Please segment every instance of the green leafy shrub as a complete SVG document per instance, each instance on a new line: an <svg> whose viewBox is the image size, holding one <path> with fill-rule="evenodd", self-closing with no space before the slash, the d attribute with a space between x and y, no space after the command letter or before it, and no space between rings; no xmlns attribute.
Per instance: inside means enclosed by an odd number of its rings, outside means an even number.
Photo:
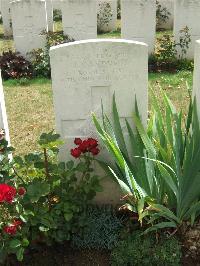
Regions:
<svg viewBox="0 0 200 266"><path fill-rule="evenodd" d="M33 243L39 243L43 242L49 244L55 242L62 242L71 238L71 234L81 230L85 225L85 211L88 204L95 196L97 191L101 191L101 187L99 183L99 177L93 174L92 162L95 155L99 154L98 143L96 140L90 138L86 140L75 139L76 147L71 150L71 155L75 158L80 158L76 164L74 161L62 162L58 162L57 155L58 157L59 147L62 143L59 138L59 135L51 132L42 134L38 142L41 149L39 152L26 155L23 157L14 157L11 162L8 156L11 150L3 137L0 141L1 152L0 161L0 212L1 216L0 231L0 258L2 263L5 260L8 254L16 254L17 258L21 261L26 247ZM76 144L79 140L79 145Z"/></svg>
<svg viewBox="0 0 200 266"><path fill-rule="evenodd" d="M111 266L129 266L150 265L154 266L155 265L160 266L164 265L169 266L176 266L181 265L181 248L179 243L176 238L167 239L163 236L157 243L155 236L151 235L141 236L141 231L135 231L134 233L118 243L118 247L114 248L111 254Z"/></svg>
<svg viewBox="0 0 200 266"><path fill-rule="evenodd" d="M118 217L115 210L110 206L103 206L99 207L91 206L87 209L86 216L86 225L81 234L77 234L73 235L72 240L72 246L82 249L107 249L111 250L114 246L115 247L119 240L120 234L121 229L123 225L122 224L123 218Z"/></svg>
<svg viewBox="0 0 200 266"><path fill-rule="evenodd" d="M71 39L67 36L64 35L63 32L47 32L49 33L45 33L46 37L46 45L45 49L36 49L29 53L31 58L31 62L34 70L34 75L38 77L45 77L50 78L51 74L50 62L49 51L50 47L61 44L73 41L73 39Z"/></svg>
<svg viewBox="0 0 200 266"><path fill-rule="evenodd" d="M0 57L0 65L2 76L3 79L6 80L10 78L14 79L27 78L31 78L33 75L33 69L31 63L24 58L23 56L16 52L9 51L7 52L3 52L1 56Z"/></svg>
<svg viewBox="0 0 200 266"><path fill-rule="evenodd" d="M55 9L53 12L53 20L57 22L57 21L61 21L62 19L62 14L61 10Z"/></svg>
<svg viewBox="0 0 200 266"><path fill-rule="evenodd" d="M128 209L138 214L140 222L145 221L150 227L146 231L156 230L168 227L179 229L183 225L184 221L193 222L200 215L200 180L199 176L200 168L200 126L197 111L196 101L191 99L187 116L183 115L183 112L177 112L175 108L167 96L163 92L163 101L161 106L158 105L159 100L153 95L152 99L153 103L153 113L150 118L146 129L142 123L137 106L133 118L136 131L134 132L131 125L127 120L126 123L131 147L127 147L123 134L115 101L113 103L113 124L104 113L103 118L103 123L101 126L94 115L93 119L98 132L101 138L114 160L116 165L109 165L105 164L105 169L111 172L118 182L125 196L126 206Z"/></svg>
<svg viewBox="0 0 200 266"><path fill-rule="evenodd" d="M175 41L173 35L167 34L163 35L162 37L157 39L158 44L157 46L156 53L150 57L149 62L149 67L150 71L154 72L167 71L172 71L172 72L180 70L193 70L193 62L186 59L185 60L185 56L189 47L191 43L191 36L189 32L189 28L185 27L184 29L180 31L181 33L180 37L178 42Z"/></svg>

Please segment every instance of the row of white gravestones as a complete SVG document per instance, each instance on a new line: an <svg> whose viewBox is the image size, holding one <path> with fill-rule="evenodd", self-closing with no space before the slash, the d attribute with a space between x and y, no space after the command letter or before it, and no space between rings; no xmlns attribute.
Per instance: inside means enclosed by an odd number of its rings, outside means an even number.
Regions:
<svg viewBox="0 0 200 266"><path fill-rule="evenodd" d="M147 94L148 82L148 48L146 44L125 40L115 40L98 39L94 40L79 41L53 47L50 51L53 93L56 122L56 129L65 143L61 151L60 156L62 160L72 159L68 151L74 146L73 141L75 137L85 138L98 136L91 120L91 111L95 112L99 117L101 114L101 101L103 102L104 110L108 115L111 114L111 109L112 97L115 91L116 100L123 129L126 135L125 119L132 120L132 113L134 110L135 97L136 97L141 115L145 124L147 117L148 98ZM97 201L103 203L116 203L119 199L119 192L116 185L109 178L103 180L104 192L97 197ZM101 159L109 158L105 150L101 150Z"/></svg>
<svg viewBox="0 0 200 266"><path fill-rule="evenodd" d="M200 1L198 0L175 0L174 19L174 34L175 40L178 44L180 41L180 37L185 35L179 31L183 30L187 26L189 30L189 34L191 35L191 43L189 43L189 48L184 56L185 57L189 59L193 59L194 58L194 54L195 42L196 40L200 39L200 22L199 24L200 18ZM181 57L181 51L179 48L179 54Z"/></svg>
<svg viewBox="0 0 200 266"><path fill-rule="evenodd" d="M103 20L107 22L102 24L100 27L101 31L103 32L107 32L116 30L117 16L117 0L97 0L96 4L97 4L97 9L96 8L96 7L93 7L93 11L97 10L97 11L97 13L102 19ZM59 0L52 0L53 4L53 8L54 10L57 9L63 11L63 16L65 16L67 11L65 13L65 9L66 5L65 2L63 7L62 8L63 1ZM107 13L104 11L108 11L109 13L109 17L107 20ZM104 16L104 18L101 17ZM108 3L108 8L107 6Z"/></svg>
<svg viewBox="0 0 200 266"><path fill-rule="evenodd" d="M169 30L171 30L173 29L174 15L174 4L175 0L158 0L158 3L160 6L161 15L167 15L167 16L164 20L160 18L158 18L158 28Z"/></svg>
<svg viewBox="0 0 200 266"><path fill-rule="evenodd" d="M47 18L46 8L46 4L45 0L16 0L11 2L11 10L13 30L13 34L15 46L16 50L20 52L23 56L27 56L27 53L35 49L40 48L44 48L46 44L46 39L45 34L43 34L44 31L48 31Z"/></svg>
<svg viewBox="0 0 200 266"><path fill-rule="evenodd" d="M121 23L122 37L123 39L134 40L144 42L149 45L149 54L153 53L155 44L156 22L156 4L155 0L121 0ZM92 0L63 0L61 3L62 9L62 13L63 27L64 33L76 40L82 40L87 39L96 38L97 36L96 7L96 1ZM117 14L114 15L116 18Z"/></svg>
<svg viewBox="0 0 200 266"><path fill-rule="evenodd" d="M155 44L156 28L156 1L154 0L121 0L121 32L122 38L132 40L134 40L147 43L149 47L149 53L153 53L154 51Z"/></svg>

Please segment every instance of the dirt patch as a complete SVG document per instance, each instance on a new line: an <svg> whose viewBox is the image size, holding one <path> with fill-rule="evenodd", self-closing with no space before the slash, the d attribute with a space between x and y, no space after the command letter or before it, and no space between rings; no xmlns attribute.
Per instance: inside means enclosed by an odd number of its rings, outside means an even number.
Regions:
<svg viewBox="0 0 200 266"><path fill-rule="evenodd" d="M31 250L25 254L23 263L16 262L15 258L10 258L8 265L11 266L109 266L110 259L110 255L108 251L94 250L75 250L71 248L68 244L64 245L57 245L50 247L45 246L41 246Z"/></svg>

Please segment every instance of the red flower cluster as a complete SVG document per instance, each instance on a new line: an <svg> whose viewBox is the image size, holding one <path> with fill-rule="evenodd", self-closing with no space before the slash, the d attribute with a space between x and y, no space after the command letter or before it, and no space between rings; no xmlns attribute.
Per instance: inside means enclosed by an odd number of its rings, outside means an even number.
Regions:
<svg viewBox="0 0 200 266"><path fill-rule="evenodd" d="M14 199L14 198L16 195L16 189L13 187L6 184L0 184L0 203L6 202L8 203L12 203Z"/></svg>
<svg viewBox="0 0 200 266"><path fill-rule="evenodd" d="M84 155L84 153L89 152L94 156L98 155L100 151L98 147L98 141L96 139L90 138L83 140L79 138L75 138L74 142L78 147L71 149L71 155L75 158L79 158L83 152Z"/></svg>
<svg viewBox="0 0 200 266"><path fill-rule="evenodd" d="M20 220L14 220L12 224L8 226L5 226L3 229L3 231L7 234L11 235L15 235L19 227L22 223Z"/></svg>

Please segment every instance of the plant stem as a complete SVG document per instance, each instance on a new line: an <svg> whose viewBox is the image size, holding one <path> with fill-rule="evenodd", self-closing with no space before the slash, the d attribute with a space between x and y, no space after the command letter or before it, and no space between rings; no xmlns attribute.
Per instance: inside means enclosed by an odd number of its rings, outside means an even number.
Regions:
<svg viewBox="0 0 200 266"><path fill-rule="evenodd" d="M48 149L44 148L44 160L45 158L44 162L46 175L47 179L50 180L50 178L48 166L48 159L47 150Z"/></svg>

